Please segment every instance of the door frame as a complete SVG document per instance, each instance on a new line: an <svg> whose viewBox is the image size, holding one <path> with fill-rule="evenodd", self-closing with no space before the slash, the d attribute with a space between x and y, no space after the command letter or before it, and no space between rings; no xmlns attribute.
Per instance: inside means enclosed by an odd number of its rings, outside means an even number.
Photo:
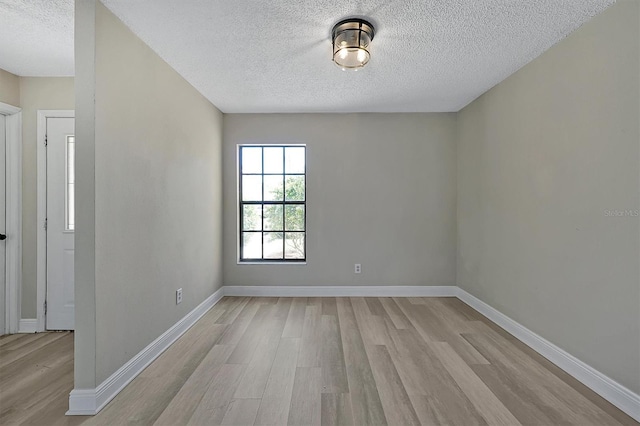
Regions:
<svg viewBox="0 0 640 426"><path fill-rule="evenodd" d="M22 268L22 109L9 104L0 102L0 113L5 115L6 133L6 143L5 168L6 181L5 185L6 213L5 221L7 240L12 242L5 247L5 329L2 333L15 333L19 331L21 303Z"/></svg>
<svg viewBox="0 0 640 426"><path fill-rule="evenodd" d="M45 224L47 209L47 161L46 140L47 118L75 118L75 110L38 110L37 113L37 318L36 331L40 332L45 331L46 323L45 305L46 297L47 275L47 239L46 235Z"/></svg>

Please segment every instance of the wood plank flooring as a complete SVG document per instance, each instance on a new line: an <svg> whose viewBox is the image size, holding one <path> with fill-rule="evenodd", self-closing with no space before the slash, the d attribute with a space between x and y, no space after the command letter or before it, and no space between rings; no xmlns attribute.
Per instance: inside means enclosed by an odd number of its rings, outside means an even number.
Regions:
<svg viewBox="0 0 640 426"><path fill-rule="evenodd" d="M226 297L122 391L102 412L93 417L64 417L73 375L73 333L52 333L0 337L0 424L175 425L414 425L635 425L639 424L456 298L257 298Z"/></svg>
<svg viewBox="0 0 640 426"><path fill-rule="evenodd" d="M0 425L11 425L16 424L39 425L63 424L76 425L88 418L77 418L65 417L64 414L68 408L68 396L73 387L73 333L63 333L15 334L0 337Z"/></svg>

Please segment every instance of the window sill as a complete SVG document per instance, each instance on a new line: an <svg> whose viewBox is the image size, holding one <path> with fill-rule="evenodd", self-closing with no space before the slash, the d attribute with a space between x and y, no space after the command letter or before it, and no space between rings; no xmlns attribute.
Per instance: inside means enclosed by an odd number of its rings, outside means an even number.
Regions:
<svg viewBox="0 0 640 426"><path fill-rule="evenodd" d="M292 266L299 265L306 265L307 263L306 261L296 262L270 261L261 261L257 262L247 261L236 261L237 265L294 265Z"/></svg>

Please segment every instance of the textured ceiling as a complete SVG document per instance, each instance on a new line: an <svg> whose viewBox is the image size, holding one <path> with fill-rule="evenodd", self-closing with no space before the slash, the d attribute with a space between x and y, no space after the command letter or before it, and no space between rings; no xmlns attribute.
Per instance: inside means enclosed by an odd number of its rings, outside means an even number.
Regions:
<svg viewBox="0 0 640 426"><path fill-rule="evenodd" d="M219 0L104 0L105 5L190 82L224 112L443 111L456 111L533 59L587 20L611 4L612 0L366 0L345 1L325 0L253 0L241 1ZM331 62L330 32L334 23L349 15L369 18L378 30L371 46L372 59L365 69L357 72L343 72Z"/></svg>
<svg viewBox="0 0 640 426"><path fill-rule="evenodd" d="M223 112L401 112L456 111L533 59L616 0L359 0L340 2L328 0L103 0L104 4L153 49ZM21 75L68 75L72 66L72 0L0 0L0 67ZM371 47L372 59L367 67L357 72L343 72L331 62L330 30L335 22L350 16L367 17L376 27L376 35Z"/></svg>
<svg viewBox="0 0 640 426"><path fill-rule="evenodd" d="M15 74L23 76L74 76L74 46L73 42L74 26L73 18L74 0L0 0L0 68Z"/></svg>

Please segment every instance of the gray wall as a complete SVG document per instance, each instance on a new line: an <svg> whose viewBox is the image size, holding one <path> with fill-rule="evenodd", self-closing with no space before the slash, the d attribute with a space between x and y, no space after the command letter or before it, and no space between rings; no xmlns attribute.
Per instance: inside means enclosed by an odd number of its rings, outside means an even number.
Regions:
<svg viewBox="0 0 640 426"><path fill-rule="evenodd" d="M96 82L95 61L96 9L98 2L94 0L76 0L75 5L74 23L75 45L75 95L76 103L75 126L76 151L75 166L76 181L75 186L75 234L74 270L75 320L74 351L74 389L93 389L100 383L96 381L96 351L95 248L95 124L95 94Z"/></svg>
<svg viewBox="0 0 640 426"><path fill-rule="evenodd" d="M224 114L224 285L310 285L455 285L455 195L456 185L455 114ZM237 265L237 179L236 160L237 144L307 144L307 265ZM354 263L362 263L362 274L354 274Z"/></svg>
<svg viewBox="0 0 640 426"><path fill-rule="evenodd" d="M640 392L640 346L639 207L639 134L640 98L639 78L640 2L620 1L465 108L458 116L458 284L464 289L633 391ZM632 210L632 216L612 217L615 210Z"/></svg>
<svg viewBox="0 0 640 426"><path fill-rule="evenodd" d="M93 316L89 309L77 309L76 324L93 324L78 331L76 339L81 341L82 352L75 355L85 359L95 355L95 367L85 362L85 371L76 371L76 388L99 384L137 353L222 286L221 158L222 114L171 68L100 3L91 2L78 2L76 33L80 34L76 51L79 106L88 105L77 115L78 153L77 182L86 181L83 187L78 186L77 228L76 241L81 252L76 257L76 292L78 304L95 305ZM183 303L175 305L175 289L183 287ZM86 114L91 108L94 92L95 114ZM91 69L92 49L95 54L93 75ZM92 40L91 26L95 35L95 47Z"/></svg>
<svg viewBox="0 0 640 426"><path fill-rule="evenodd" d="M23 257L21 307L21 318L36 318L37 290L37 137L37 111L42 109L57 110L73 110L75 105L74 90L74 79L69 77L20 77L20 105L23 110L23 159L22 163L23 187L22 193L23 197L22 230L23 234L22 251Z"/></svg>
<svg viewBox="0 0 640 426"><path fill-rule="evenodd" d="M0 68L0 102L9 104L13 106L20 106L20 96L19 77Z"/></svg>

